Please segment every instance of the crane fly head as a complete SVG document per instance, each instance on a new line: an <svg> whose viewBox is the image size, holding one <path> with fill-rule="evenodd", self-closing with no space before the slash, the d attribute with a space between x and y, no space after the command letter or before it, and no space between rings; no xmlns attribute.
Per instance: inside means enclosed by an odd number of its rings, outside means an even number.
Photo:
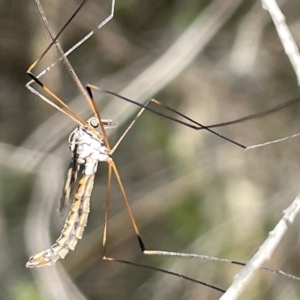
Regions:
<svg viewBox="0 0 300 300"><path fill-rule="evenodd" d="M93 131L95 133L96 130L95 129L101 128L99 119L97 117L93 116L87 120L87 127ZM106 129L110 129L116 127L116 123L110 119L101 119L101 123L102 123L104 128ZM98 130L97 133L99 134Z"/></svg>

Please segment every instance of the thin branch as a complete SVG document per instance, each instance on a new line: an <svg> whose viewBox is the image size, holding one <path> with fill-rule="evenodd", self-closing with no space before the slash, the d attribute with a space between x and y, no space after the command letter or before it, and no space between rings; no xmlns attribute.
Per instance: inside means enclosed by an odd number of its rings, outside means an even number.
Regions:
<svg viewBox="0 0 300 300"><path fill-rule="evenodd" d="M295 72L297 77L298 84L300 87L300 57L299 50L293 37L285 21L285 17L281 11L276 1L274 0L262 0L262 4L264 9L265 9L269 12L277 31L279 37L284 48L286 54L290 60Z"/></svg>
<svg viewBox="0 0 300 300"><path fill-rule="evenodd" d="M256 253L243 269L236 275L233 283L222 296L219 300L232 300L236 299L241 293L246 285L254 275L254 273L266 260L270 259L271 256L276 247L287 230L289 224L293 223L296 216L300 210L300 192L295 199L289 207L283 212L283 216L274 229L274 230L269 232L269 236L265 241L260 247Z"/></svg>
<svg viewBox="0 0 300 300"><path fill-rule="evenodd" d="M284 215L273 230L269 233L269 237L265 241L260 247L257 252L242 270L235 277L235 279L231 286L227 289L226 293L219 300L234 300L240 295L247 284L254 275L254 273L264 262L270 258L273 252L288 228L288 225L293 222L300 209L300 193L298 195L289 207L284 211ZM298 85L300 85L300 57L298 48L293 37L288 27L285 22L285 18L278 6L275 0L262 0L263 8L269 11L285 51L291 62L297 77Z"/></svg>

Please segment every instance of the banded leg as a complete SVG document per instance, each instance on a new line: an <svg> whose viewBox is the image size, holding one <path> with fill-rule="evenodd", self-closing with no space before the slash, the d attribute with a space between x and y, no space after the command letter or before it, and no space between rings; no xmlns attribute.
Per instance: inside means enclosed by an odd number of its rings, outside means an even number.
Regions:
<svg viewBox="0 0 300 300"><path fill-rule="evenodd" d="M294 137L298 136L299 134L294 135L290 137L276 140L257 145L247 146L243 145L212 130L212 128L216 128L234 124L255 119L260 118L296 104L300 103L300 98L295 98L275 106L265 111L256 113L240 118L230 121L209 125L204 125L174 109L153 98L145 105L142 104L111 91L103 89L93 85L88 85L89 88L114 96L128 102L145 109L152 113L188 127L195 130L206 130L219 137L232 143L241 148L245 150L251 149L278 142ZM178 116L184 119L185 121L178 119L162 113L149 107L151 103L173 113Z"/></svg>
<svg viewBox="0 0 300 300"><path fill-rule="evenodd" d="M100 115L95 103L91 101L91 99L79 79L68 59L67 56L70 52L70 50L66 54L60 45L57 40L58 38L75 17L82 7L87 0L83 0L81 3L56 36L53 31L51 26L48 21L39 0L36 1L37 6L43 21L52 40L50 44L38 59L28 68L27 73L32 80L27 83L26 86L30 91L40 97L41 99L65 114L73 120L80 125L88 125L85 121L66 104L38 79L42 75L35 76L32 72L32 70L36 65L45 55L54 44L57 49L61 55L61 59L64 63L68 71L75 83L77 87L84 97L89 104L95 116L97 116L100 122L101 123ZM97 30L101 28L112 19L114 14L115 0L111 0L111 12L109 16L103 21L92 31L83 39L79 43L75 48L73 47L72 51L76 48L87 39L94 34ZM43 88L48 95L56 101L59 105L53 102L39 92L31 86L34 81L36 83ZM104 137L104 142L109 150L109 145L107 139L105 131L103 130ZM100 125L102 129L105 128L103 124ZM92 126L90 129L93 130Z"/></svg>
<svg viewBox="0 0 300 300"><path fill-rule="evenodd" d="M96 86L88 84L87 86L88 92L92 89L108 94L115 96L125 101L141 107L153 113L162 117L196 130L204 129L221 138L228 141L233 144L245 150L247 147L237 142L218 133L214 131L208 127L194 120L174 109L152 98L145 105L137 102L111 91L105 90ZM181 117L187 121L183 121L179 119L175 118L163 113L149 107L152 102L155 105L159 106ZM90 97L92 97L91 95L90 93Z"/></svg>
<svg viewBox="0 0 300 300"><path fill-rule="evenodd" d="M159 272L167 274L184 279L185 280L200 284L218 291L224 294L225 290L215 286L178 273L155 267L143 264L136 263L129 261L106 256L106 247L108 224L108 220L110 199L111 177L113 172L117 180L128 214L135 233L138 239L139 245L143 253L148 254L145 251L145 247L143 242L140 236L140 234L132 213L128 200L117 169L113 160L109 160L108 163L108 177L106 197L105 208L104 222L102 242L102 260L113 262L112 261L141 268Z"/></svg>
<svg viewBox="0 0 300 300"><path fill-rule="evenodd" d="M115 0L111 0L110 14L102 21L91 31L86 35L82 38L59 58L53 63L35 77L39 78L43 76L55 66L60 62L64 60L64 56L67 57L75 50L96 33L100 29L105 26L108 22L112 20L114 16ZM49 50L57 41L57 40L71 22L82 8L87 0L83 0L76 10L61 29L57 35L53 39L50 33L52 30L50 25L45 15L42 7L39 0L35 0L37 6L41 16L42 16L42 20L46 28L52 39L52 41L40 57L34 62L28 70L32 70L35 65L42 59Z"/></svg>
<svg viewBox="0 0 300 300"><path fill-rule="evenodd" d="M183 275L162 269L142 264L135 263L121 259L106 256L106 243L107 239L108 219L110 196L111 180L112 172L113 172L117 180L128 215L138 242L140 248L143 254L147 255L162 256L185 258L194 258L233 264L241 266L245 266L247 264L245 263L233 260L221 258L198 254L169 251L155 250L147 250L143 241L138 228L132 212L120 177L117 169L113 160L108 162L109 166L108 171L108 179L106 199L105 210L104 225L103 229L102 252L102 256L103 260L109 261L113 261L148 269L157 271L186 279L186 280L196 282L222 292L224 292L224 290L214 286L208 284ZM286 273L281 270L264 267L259 267L260 270L265 271L286 277L291 278L295 280L300 281L299 277Z"/></svg>

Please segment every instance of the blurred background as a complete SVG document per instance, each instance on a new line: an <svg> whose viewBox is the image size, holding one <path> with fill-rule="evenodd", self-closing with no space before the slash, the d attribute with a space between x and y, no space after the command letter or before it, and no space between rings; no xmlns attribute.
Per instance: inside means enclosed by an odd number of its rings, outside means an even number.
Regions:
<svg viewBox="0 0 300 300"><path fill-rule="evenodd" d="M101 247L107 166L100 164L91 200L91 212L85 234L75 250L55 266L42 269L25 269L28 257L53 245L63 226L65 217L60 217L57 210L66 171L70 158L67 139L75 124L23 87L28 80L26 70L51 42L33 1L0 1L1 8L0 139L0 299L218 299L221 294L212 289L153 271L101 260ZM295 75L282 47L268 13L262 9L260 1L227 1L117 0L114 18L68 57L83 84L89 83L117 92L143 104L151 96L205 125L228 121L265 110L299 96ZM255 252L282 216L282 212L299 193L299 139L246 151L207 132L194 130L145 111L115 153L114 157L143 239L147 248L209 255L246 262ZM196 259L184 259L160 257L146 257L141 254L126 213L117 184L113 181L106 255L170 270L226 289L240 268L233 265ZM299 133L299 104L262 118L218 129L219 133L247 146ZM299 299L300 292L299 283L270 273L259 271L240 299ZM59 40L65 51L79 41L109 15L111 2L89 0ZM84 118L91 114L88 107L61 62L40 79ZM291 226L267 265L300 276L299 218ZM139 109L118 99L95 93L102 117L115 119L119 127L108 132L112 146ZM46 15L55 32L59 31L81 1L41 1ZM299 20L300 2L294 1L280 1L289 26L299 46ZM60 57L54 48L33 71L36 75Z"/></svg>

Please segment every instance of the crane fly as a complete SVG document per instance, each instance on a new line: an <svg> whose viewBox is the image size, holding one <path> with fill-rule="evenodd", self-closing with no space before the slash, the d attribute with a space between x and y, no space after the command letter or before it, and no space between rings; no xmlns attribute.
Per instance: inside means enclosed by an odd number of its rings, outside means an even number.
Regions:
<svg viewBox="0 0 300 300"><path fill-rule="evenodd" d="M71 210L66 220L61 234L54 244L48 249L31 256L25 267L31 268L49 266L54 264L60 259L64 258L70 250L74 250L79 239L81 239L87 220L90 204L90 198L93 187L95 175L98 166L98 162L108 162L108 176L102 243L102 259L110 261L116 261L158 271L180 277L212 288L224 293L224 290L186 276L154 267L138 264L123 260L116 259L105 255L105 249L107 236L108 216L108 211L110 195L111 178L113 174L117 180L131 223L141 249L144 254L153 255L170 255L177 256L179 253L154 250L147 250L142 239L130 208L128 200L116 166L110 155L112 155L133 125L150 103L161 104L152 98L145 106L143 105L139 112L112 148L110 147L105 128L114 126L113 120L103 120L98 110L91 90L101 90L93 85L87 85L85 90L57 40L60 35L66 27L71 21L86 1L82 1L81 4L59 33L55 35L44 13L40 1L35 1L52 41L42 54L29 68L27 72L31 79L26 86L29 90L38 96L47 103L54 107L59 111L66 115L79 125L71 134L69 138L69 144L72 155L72 159L69 168L60 203L60 210L64 209L71 196L73 190L75 190L75 184L79 170L82 169L82 174L72 203ZM85 121L76 113L63 101L46 86L42 82L39 78L41 75L35 76L31 71L46 54L54 44L62 56L63 61L74 80L77 86L89 104L93 112L93 117ZM48 97L44 96L31 86L34 82L43 89L48 95ZM104 24L111 18L109 17L100 24ZM137 105L140 105L129 99L123 98ZM112 12L114 5L114 1L112 1Z"/></svg>
<svg viewBox="0 0 300 300"><path fill-rule="evenodd" d="M108 217L108 212L110 197L111 179L113 175L116 179L133 229L142 252L147 255L160 255L180 257L193 257L244 265L240 262L201 255L157 250L148 250L145 246L134 218L117 168L111 156L140 116L146 110L196 130L206 130L226 140L243 149L250 148L215 132L212 128L236 123L254 118L260 117L299 102L299 99L292 100L267 111L228 122L206 126L192 119L152 98L144 105L110 91L88 84L85 88L78 78L67 57L71 50L65 53L58 42L58 38L75 17L87 0L82 1L80 5L57 35L52 30L39 1L35 0L44 23L52 41L39 58L28 68L27 73L31 79L26 86L29 90L46 102L69 117L79 125L70 135L69 144L72 158L67 172L67 176L60 201L59 211L64 210L72 195L75 190L71 208L60 236L51 247L30 257L25 267L31 268L49 266L54 264L60 259L64 259L70 250L74 250L79 239L81 239L86 225L90 208L90 199L99 162L104 162L108 163L107 186L102 243L102 259L110 261L115 261L159 271L186 279L215 289L224 293L223 289L204 283L180 274L149 266L135 263L106 256L105 249L107 237ZM85 121L39 79L45 72L37 76L31 71L54 45L62 57L57 61L63 61L77 86L93 112L93 116ZM107 128L115 127L115 123L109 119L102 119L96 105L92 90L103 92L115 96L140 107L140 110L113 147L110 146L106 132ZM177 118L166 115L150 107L150 104L155 105L175 114ZM112 0L111 13L97 28L101 28L113 17L115 1ZM41 87L49 96L45 96L32 87L33 82ZM81 170L82 174L76 190L77 177ZM278 272L276 270L261 268L273 272Z"/></svg>

